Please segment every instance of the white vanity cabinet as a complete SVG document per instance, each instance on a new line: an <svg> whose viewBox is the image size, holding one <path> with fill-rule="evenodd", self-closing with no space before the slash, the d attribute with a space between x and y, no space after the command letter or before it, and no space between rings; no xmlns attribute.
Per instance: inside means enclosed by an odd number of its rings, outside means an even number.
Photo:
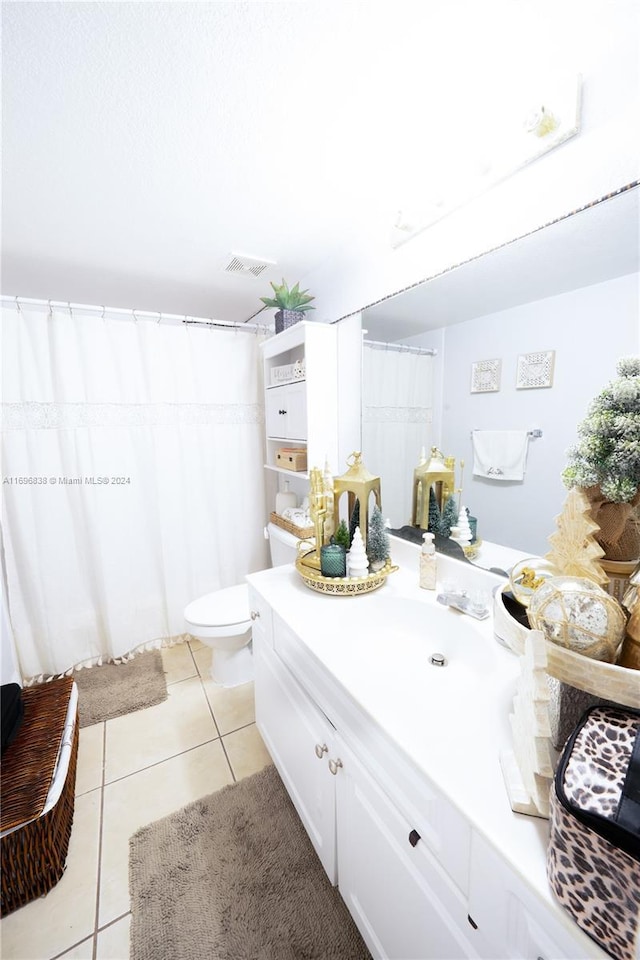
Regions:
<svg viewBox="0 0 640 960"><path fill-rule="evenodd" d="M337 885L373 956L393 960L442 960L483 956L475 941L482 937L468 922L465 896L437 860L423 838L362 761L357 732L352 739L343 725L339 730L294 675L301 650L300 642L276 614L272 617L273 638L261 627L254 635L256 723L331 882ZM458 843L455 836L450 839L452 848ZM452 860L456 864L460 858L455 853Z"/></svg>
<svg viewBox="0 0 640 960"><path fill-rule="evenodd" d="M557 904L546 879L546 822L511 811L498 760L518 675L518 660L494 640L491 624L480 623L473 641L485 648L474 662L483 696L474 698L461 658L457 675L455 637L450 637L448 674L430 674L425 652L431 649L430 630L423 632L430 645L421 649L415 627L399 627L388 645L384 611L397 602L398 619L406 603L420 605L425 625L431 620L447 635L440 606L415 586L415 565L400 568L385 586L387 600L376 593L359 599L325 598L305 589L293 567L286 566L249 575L253 611L259 612L254 630L256 721L262 736L332 883L336 884L374 958L392 960L601 960L607 956ZM444 568L456 574L458 562L441 558ZM469 647L461 645L457 656L469 656ZM467 691L470 703L456 702ZM467 564L458 573L470 574Z"/></svg>

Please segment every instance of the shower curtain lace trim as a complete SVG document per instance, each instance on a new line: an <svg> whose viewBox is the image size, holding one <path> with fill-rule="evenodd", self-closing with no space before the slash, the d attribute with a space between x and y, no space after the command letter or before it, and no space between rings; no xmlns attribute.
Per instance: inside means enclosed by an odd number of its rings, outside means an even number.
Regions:
<svg viewBox="0 0 640 960"><path fill-rule="evenodd" d="M371 406L365 406L363 409L363 420L369 423L430 423L432 420L432 409L427 407Z"/></svg>
<svg viewBox="0 0 640 960"><path fill-rule="evenodd" d="M26 402L2 404L2 426L4 430L73 428L93 426L115 427L226 424L262 424L265 418L262 404L213 404L181 403L131 404L97 403L56 403Z"/></svg>
<svg viewBox="0 0 640 960"><path fill-rule="evenodd" d="M124 664L132 660L138 655L151 650L169 648L189 640L190 634L182 634L169 637L158 638L141 644L122 656L110 659L102 656L98 656L85 660L70 667L62 673L56 674L41 674L22 679L22 685L26 687L54 680L66 676L71 676L75 672L109 663L118 664Z"/></svg>

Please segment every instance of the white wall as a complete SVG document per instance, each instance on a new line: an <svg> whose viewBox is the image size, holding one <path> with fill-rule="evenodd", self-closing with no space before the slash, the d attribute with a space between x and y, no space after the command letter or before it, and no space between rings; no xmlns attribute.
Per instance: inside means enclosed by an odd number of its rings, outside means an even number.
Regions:
<svg viewBox="0 0 640 960"><path fill-rule="evenodd" d="M615 363L621 356L640 353L638 274L633 274L454 325L442 330L443 352L438 356L442 369L443 388L440 437L433 435L444 453L465 461L463 501L478 519L478 536L537 556L548 551L547 537L556 530L554 519L560 511L566 494L560 475L566 463L566 451L577 439L576 429L591 401L615 375ZM523 482L504 482L472 477L472 429L528 429L541 428L544 437L530 441L526 474ZM555 349L554 383L551 388L517 390L515 385L518 354ZM495 393L475 394L470 393L471 365L473 361L492 358L502 359L501 389ZM434 334L412 339L411 343L433 343Z"/></svg>

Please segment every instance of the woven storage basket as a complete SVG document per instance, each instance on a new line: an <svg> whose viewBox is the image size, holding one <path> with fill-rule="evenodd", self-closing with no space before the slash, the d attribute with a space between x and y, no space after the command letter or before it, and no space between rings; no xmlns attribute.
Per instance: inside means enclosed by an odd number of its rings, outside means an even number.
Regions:
<svg viewBox="0 0 640 960"><path fill-rule="evenodd" d="M45 814L41 815L53 777L74 679L70 677L24 689L25 718L17 738L4 754L2 760L2 803L0 828L4 830L23 824L0 840L0 849L2 866L0 915L4 916L36 898L49 892L60 879L64 871L73 819L79 728L76 715L69 765L62 793L54 807Z"/></svg>
<svg viewBox="0 0 640 960"><path fill-rule="evenodd" d="M301 539L307 539L314 536L314 529L313 525L306 527L300 527L294 524L290 521L275 512L271 512L269 520L277 526L298 537Z"/></svg>

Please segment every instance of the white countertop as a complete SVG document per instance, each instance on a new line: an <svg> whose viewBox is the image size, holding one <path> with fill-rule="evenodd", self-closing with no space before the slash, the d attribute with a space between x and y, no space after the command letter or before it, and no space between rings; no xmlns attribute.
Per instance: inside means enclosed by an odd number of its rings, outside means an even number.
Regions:
<svg viewBox="0 0 640 960"><path fill-rule="evenodd" d="M559 921L579 937L579 929L552 896L546 876L548 821L512 812L499 761L500 750L511 747L509 716L519 670L519 658L494 639L492 617L480 622L436 603L436 591L422 590L418 584L419 546L392 537L392 560L401 567L377 591L356 597L335 597L316 593L305 586L292 565L249 575L249 582L294 631L317 662L343 687L350 697L402 751L419 773L435 785L545 903L551 905ZM491 608L491 590L505 579L473 566L438 554L438 584L451 581L461 588L486 590ZM448 667L432 667L428 657L437 650L449 658ZM600 953L591 940L587 940L595 954Z"/></svg>

